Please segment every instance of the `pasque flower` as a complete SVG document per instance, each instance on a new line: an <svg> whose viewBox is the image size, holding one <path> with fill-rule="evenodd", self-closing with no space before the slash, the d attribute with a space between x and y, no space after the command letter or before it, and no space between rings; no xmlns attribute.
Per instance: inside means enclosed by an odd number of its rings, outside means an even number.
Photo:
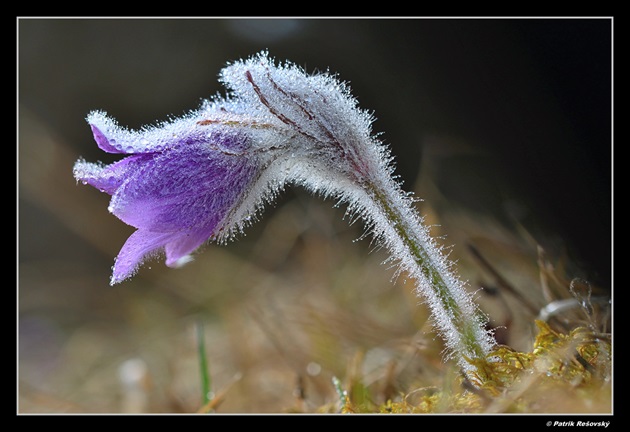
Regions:
<svg viewBox="0 0 630 432"><path fill-rule="evenodd" d="M93 112L87 118L98 146L106 152L125 154L123 159L110 165L78 161L74 168L74 177L111 195L110 212L137 230L129 237L115 261L111 283L117 283L133 275L146 258L164 251L167 265L176 266L189 260L190 255L208 240L221 242L230 239L260 214L262 207L287 185L300 185L314 192L347 203L350 213L364 220L376 239L390 251L392 259L417 282L417 293L425 299L432 312L436 328L445 339L448 351L471 378L476 378L469 359L486 357L495 342L484 327L485 321L442 250L431 237L415 209L413 200L392 177L393 167L388 148L371 133L372 116L359 108L346 85L327 73L308 75L301 68L289 63L278 65L263 52L246 60L233 63L222 70L220 79L229 90L225 97L216 97L182 118L137 131L125 130L103 112Z"/></svg>
<svg viewBox="0 0 630 432"><path fill-rule="evenodd" d="M94 112L88 118L95 140L102 150L112 153L122 153L129 155L120 161L107 166L78 161L73 169L76 178L112 195L109 210L124 222L137 228L124 245L115 262L111 282L116 283L130 276L147 256L161 250L165 250L167 266L176 266L187 260L188 255L210 238L214 238L231 228L230 212L242 201L244 192L261 172L255 155L245 156L249 137L235 130L221 131L204 131L189 119L138 133L123 131L101 112Z"/></svg>

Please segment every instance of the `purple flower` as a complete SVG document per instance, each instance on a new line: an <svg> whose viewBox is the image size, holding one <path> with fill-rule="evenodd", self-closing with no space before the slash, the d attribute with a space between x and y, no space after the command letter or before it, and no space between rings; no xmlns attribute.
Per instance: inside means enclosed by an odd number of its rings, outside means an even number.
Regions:
<svg viewBox="0 0 630 432"><path fill-rule="evenodd" d="M137 229L124 244L115 262L111 283L117 283L131 276L146 257L162 250L166 253L166 265L175 267L188 260L190 254L207 240L219 237L224 231L233 229L228 216L241 202L245 191L257 177L259 169L255 155L244 156L251 150L248 136L235 129L213 131L201 121L192 117L141 132L130 132L121 129L102 112L94 112L87 118L99 148L107 152L127 154L124 159L109 165L103 165L78 161L74 168L75 178L111 195L110 212L126 223Z"/></svg>
<svg viewBox="0 0 630 432"><path fill-rule="evenodd" d="M245 60L232 63L221 71L219 78L228 90L227 96L206 101L200 109L173 121L135 131L123 129L103 112L95 111L87 118L98 146L105 152L125 154L126 158L107 166L78 160L74 169L75 178L112 196L109 211L126 223L137 228L120 251L113 269L112 284L128 279L148 256L164 250L168 266L177 266L190 260L190 254L207 240L224 241L243 229L276 194L288 184L302 186L314 192L349 203L349 213L358 214L376 229L375 236L384 238L379 220L382 210L367 212L365 206L381 188L398 189L391 177L393 169L388 149L371 134L372 116L359 108L347 85L326 73L310 75L292 63L276 64L264 51ZM399 205L408 206L405 198Z"/></svg>
<svg viewBox="0 0 630 432"><path fill-rule="evenodd" d="M443 250L433 239L414 206L414 201L393 177L393 165L388 148L371 134L372 116L359 108L348 87L327 73L309 75L291 63L277 65L263 52L244 61L235 62L222 70L220 79L230 91L225 98L218 97L180 119L138 131L124 130L102 112L93 112L87 118L98 146L105 152L127 155L122 160L106 166L79 160L74 167L75 178L111 195L109 210L124 222L137 228L121 249L113 268L112 285L130 277L148 256L164 251L168 266L177 266L189 260L192 253L207 240L224 241L243 229L262 207L288 184L303 186L313 192L348 203L348 213L363 220L378 242L389 250L394 261L416 281L418 293L424 296L432 312L436 328L445 338L448 351L457 357L460 366L474 383L478 377L469 359L484 359L496 342L485 329L485 321Z"/></svg>
<svg viewBox="0 0 630 432"><path fill-rule="evenodd" d="M370 137L371 116L360 110L345 85L328 74L308 75L301 69L289 63L278 66L263 52L245 61L236 62L223 69L219 78L230 91L226 97L217 97L182 118L137 131L126 130L101 111L92 112L87 118L98 146L105 152L127 155L122 160L106 166L79 160L74 167L75 178L113 196L108 210L124 222L137 228L122 248L113 267L112 284L130 277L148 256L164 251L167 264L175 267L190 260L190 254L208 240L224 241L243 229L258 213L266 201L270 201L289 183L304 186L313 191L348 201L353 209L361 207L355 202L364 191L358 186L380 176L389 179L387 152L384 147Z"/></svg>

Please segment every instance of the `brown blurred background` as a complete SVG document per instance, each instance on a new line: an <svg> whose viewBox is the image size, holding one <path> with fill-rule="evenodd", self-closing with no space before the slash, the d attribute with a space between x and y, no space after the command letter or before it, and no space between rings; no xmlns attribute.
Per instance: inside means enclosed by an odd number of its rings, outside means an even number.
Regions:
<svg viewBox="0 0 630 432"><path fill-rule="evenodd" d="M357 369L365 380L398 390L410 385L418 371L441 371L440 343L430 332L426 312L403 277L391 282L393 271L381 263L386 257L366 241L353 242L362 232L342 219L345 211L299 190L289 190L240 241L224 246L209 245L181 270L166 269L161 259L145 265L134 279L112 288L108 286L111 264L131 229L106 212L108 196L74 182L71 168L77 159L108 162L116 160L98 149L84 120L89 110L102 109L132 129L198 108L201 100L223 91L215 78L226 63L266 49L278 60L289 59L309 71L330 70L350 84L362 107L376 113L374 129L392 148L405 188L426 200L418 206L461 263L460 271L473 287L494 283L466 246L473 245L539 308L544 304L539 285L538 245L572 277L581 276L608 293L611 288L611 19L18 19L18 355L19 412L195 412L200 403L195 323L203 322L214 392L227 391L218 412L260 412L307 411L335 402L331 376L347 379ZM522 330L513 332L510 343L522 350L531 331L524 317ZM386 375L394 363L396 380Z"/></svg>

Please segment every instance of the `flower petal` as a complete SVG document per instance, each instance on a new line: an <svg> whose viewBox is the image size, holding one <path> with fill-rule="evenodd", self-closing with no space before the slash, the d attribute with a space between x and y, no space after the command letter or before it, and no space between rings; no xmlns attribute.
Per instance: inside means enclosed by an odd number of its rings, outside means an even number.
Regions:
<svg viewBox="0 0 630 432"><path fill-rule="evenodd" d="M146 257L154 253L162 247L170 239L177 235L174 233L157 233L140 229L133 233L127 240L116 258L110 283L113 285L126 279L134 275L137 269L143 262Z"/></svg>
<svg viewBox="0 0 630 432"><path fill-rule="evenodd" d="M206 142L172 149L147 160L134 171L130 172L126 180L113 196L109 210L127 224L157 232L172 232L178 230L211 226L215 228L240 198L246 185L251 181L256 171L254 162L244 157L222 153L213 149Z"/></svg>
<svg viewBox="0 0 630 432"><path fill-rule="evenodd" d="M159 152L180 144L185 141L192 142L204 139L204 129L198 125L198 119L194 113L171 122L166 122L157 126L147 127L138 131L133 131L120 127L117 122L102 111L93 111L88 115L87 120L92 129L95 140L101 149L109 153L144 154Z"/></svg>
<svg viewBox="0 0 630 432"><path fill-rule="evenodd" d="M183 261L187 263L187 257L198 248L213 235L213 231L214 227L208 226L197 230L193 230L179 236L165 245L166 259L166 265L170 267L179 267Z"/></svg>
<svg viewBox="0 0 630 432"><path fill-rule="evenodd" d="M250 152L234 153L230 150L244 151L248 145L246 136L235 133L211 134L203 141L174 146L160 153L133 155L106 167L79 161L75 169L77 177L100 189L113 194L109 210L124 222L139 229L126 242L117 258L112 279L112 285L131 276L146 257L163 250L166 254L166 264L171 267L180 265L193 252L206 241L215 237L223 230L229 230L240 225L244 221L232 220L229 215L243 199L247 188L256 177L260 169L255 155Z"/></svg>
<svg viewBox="0 0 630 432"><path fill-rule="evenodd" d="M95 140L100 149L106 152L111 153L125 153L121 149L117 148L111 144L109 140L97 126L91 123L91 129Z"/></svg>
<svg viewBox="0 0 630 432"><path fill-rule="evenodd" d="M73 171L75 178L85 184L89 184L103 192L113 195L126 179L128 172L136 170L152 156L150 155L133 155L109 165L105 165L93 163L89 163L81 160L75 163Z"/></svg>

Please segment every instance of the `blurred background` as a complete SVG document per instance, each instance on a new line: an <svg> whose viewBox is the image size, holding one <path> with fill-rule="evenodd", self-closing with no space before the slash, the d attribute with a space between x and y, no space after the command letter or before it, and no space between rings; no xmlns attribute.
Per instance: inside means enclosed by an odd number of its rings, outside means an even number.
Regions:
<svg viewBox="0 0 630 432"><path fill-rule="evenodd" d="M501 338L516 349L529 349L537 311L561 293L567 279L583 278L605 297L611 292L612 192L611 98L612 20L604 19L40 19L17 19L18 105L17 179L18 411L24 413L57 412L194 412L201 407L198 330L202 326L217 412L309 412L334 407L338 397L330 379L334 376L346 383L358 377L382 399L421 386L437 385L450 366L441 361L441 342L432 332L425 308L413 293L413 285L381 262L387 257L368 240L358 241L363 227L348 225L343 208L298 190L288 190L239 241L225 246L208 245L183 269L166 269L161 259L146 264L134 279L111 288L108 284L113 259L132 230L107 212L108 196L74 181L71 168L76 160L112 162L115 158L98 150L84 118L91 109L104 110L128 127L136 128L183 114L222 90L216 78L223 65L265 49L278 60L290 60L310 72L330 70L349 83L362 108L375 112L374 130L392 149L405 188L424 200L417 205L443 244L453 246L451 254L495 326L502 325Z"/></svg>

